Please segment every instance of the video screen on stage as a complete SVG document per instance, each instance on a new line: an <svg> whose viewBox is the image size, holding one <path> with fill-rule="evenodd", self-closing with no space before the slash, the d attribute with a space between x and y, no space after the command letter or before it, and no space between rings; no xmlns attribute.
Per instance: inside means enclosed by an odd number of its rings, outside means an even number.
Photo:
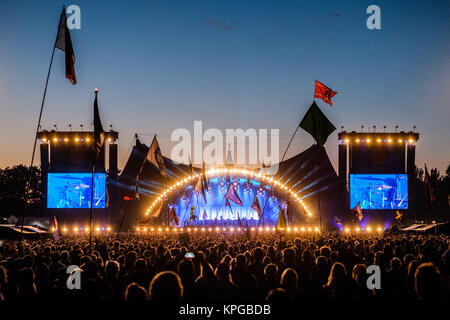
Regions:
<svg viewBox="0 0 450 320"><path fill-rule="evenodd" d="M354 208L359 201L362 209L408 209L408 179L407 174L350 174L350 208Z"/></svg>
<svg viewBox="0 0 450 320"><path fill-rule="evenodd" d="M47 202L47 208L90 208L92 175L90 173L48 173L48 179ZM106 200L106 175L103 173L94 173L93 208L105 208Z"/></svg>

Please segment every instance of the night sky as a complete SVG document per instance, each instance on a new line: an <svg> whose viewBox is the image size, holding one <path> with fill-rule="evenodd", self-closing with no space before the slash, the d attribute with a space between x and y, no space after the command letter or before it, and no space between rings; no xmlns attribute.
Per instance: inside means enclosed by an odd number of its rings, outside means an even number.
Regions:
<svg viewBox="0 0 450 320"><path fill-rule="evenodd" d="M99 88L99 103L103 125L107 129L111 123L120 134L119 164L123 167L132 146L134 133L141 133L143 142L148 143L156 132L164 155L170 155L170 133L177 128L193 129L193 120L202 120L204 128L279 128L281 137L281 155L292 133L313 100L314 80L318 79L338 92L331 107L318 100L317 104L338 129L325 145L333 165L337 166L337 133L342 125L349 131L376 125L379 132L385 124L391 132L397 124L400 130L409 131L414 124L421 135L418 143L416 164L422 168L424 162L443 171L450 162L450 55L450 6L449 1L188 1L66 1L67 6L77 3L81 10L81 30L71 30L76 59L77 84L73 87L64 75L64 52L56 51L42 123L43 128L67 130L69 122L77 130L80 124L92 130L93 89ZM1 0L0 5L0 168L30 161L35 128L52 48L63 1L25 1ZM381 9L381 30L367 30L366 25L366 7L376 3ZM291 156L312 145L313 139L304 131L300 129L287 156Z"/></svg>

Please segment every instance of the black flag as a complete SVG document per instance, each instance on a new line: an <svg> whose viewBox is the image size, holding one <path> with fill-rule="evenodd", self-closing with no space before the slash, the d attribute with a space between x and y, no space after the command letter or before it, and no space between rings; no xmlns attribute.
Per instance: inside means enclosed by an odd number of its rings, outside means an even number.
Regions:
<svg viewBox="0 0 450 320"><path fill-rule="evenodd" d="M299 126L309 133L316 141L319 145L323 146L325 143L329 135L336 129L334 126L322 112L314 101L301 121Z"/></svg>
<svg viewBox="0 0 450 320"><path fill-rule="evenodd" d="M65 6L63 9L60 19L58 30L57 38L55 43L55 47L65 52L65 64L66 76L72 84L76 84L76 78L74 66L75 61L75 57L71 39L70 32L66 24L67 20L65 12Z"/></svg>
<svg viewBox="0 0 450 320"><path fill-rule="evenodd" d="M94 113L94 146L95 154L96 158L98 158L100 153L101 152L105 137L105 133L102 126L100 118L98 104L97 97L98 89L95 89Z"/></svg>

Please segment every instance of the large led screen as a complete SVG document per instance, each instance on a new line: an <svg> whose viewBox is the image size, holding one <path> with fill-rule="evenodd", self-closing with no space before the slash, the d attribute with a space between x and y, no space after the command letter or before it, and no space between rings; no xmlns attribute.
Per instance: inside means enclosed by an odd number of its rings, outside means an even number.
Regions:
<svg viewBox="0 0 450 320"><path fill-rule="evenodd" d="M350 174L350 207L354 208L360 201L361 209L408 209L408 179L407 174Z"/></svg>
<svg viewBox="0 0 450 320"><path fill-rule="evenodd" d="M49 173L48 176L47 203L47 208L90 208L92 175L89 173ZM106 177L104 173L95 173L94 176L93 208L105 208L106 198Z"/></svg>

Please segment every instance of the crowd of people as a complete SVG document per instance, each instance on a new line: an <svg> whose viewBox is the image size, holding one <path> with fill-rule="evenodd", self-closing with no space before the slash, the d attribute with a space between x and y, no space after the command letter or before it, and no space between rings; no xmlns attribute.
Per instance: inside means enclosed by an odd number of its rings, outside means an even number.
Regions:
<svg viewBox="0 0 450 320"><path fill-rule="evenodd" d="M10 301L28 299L70 299L204 301L251 300L268 301L299 300L303 299L346 300L397 299L420 300L434 299L449 300L450 276L450 237L441 235L369 234L331 234L315 235L263 234L250 238L243 234L198 234L182 237L175 235L122 235L118 237L96 237L90 246L87 238L82 236L64 237L58 241L47 239L23 242L20 247L18 241L3 241L0 247L0 301ZM373 272L366 272L370 265L379 266L381 283L371 289L367 285L367 280ZM75 272L80 274L80 289L67 287L68 277L72 274L71 282L76 283ZM372 284L376 279L369 279Z"/></svg>

